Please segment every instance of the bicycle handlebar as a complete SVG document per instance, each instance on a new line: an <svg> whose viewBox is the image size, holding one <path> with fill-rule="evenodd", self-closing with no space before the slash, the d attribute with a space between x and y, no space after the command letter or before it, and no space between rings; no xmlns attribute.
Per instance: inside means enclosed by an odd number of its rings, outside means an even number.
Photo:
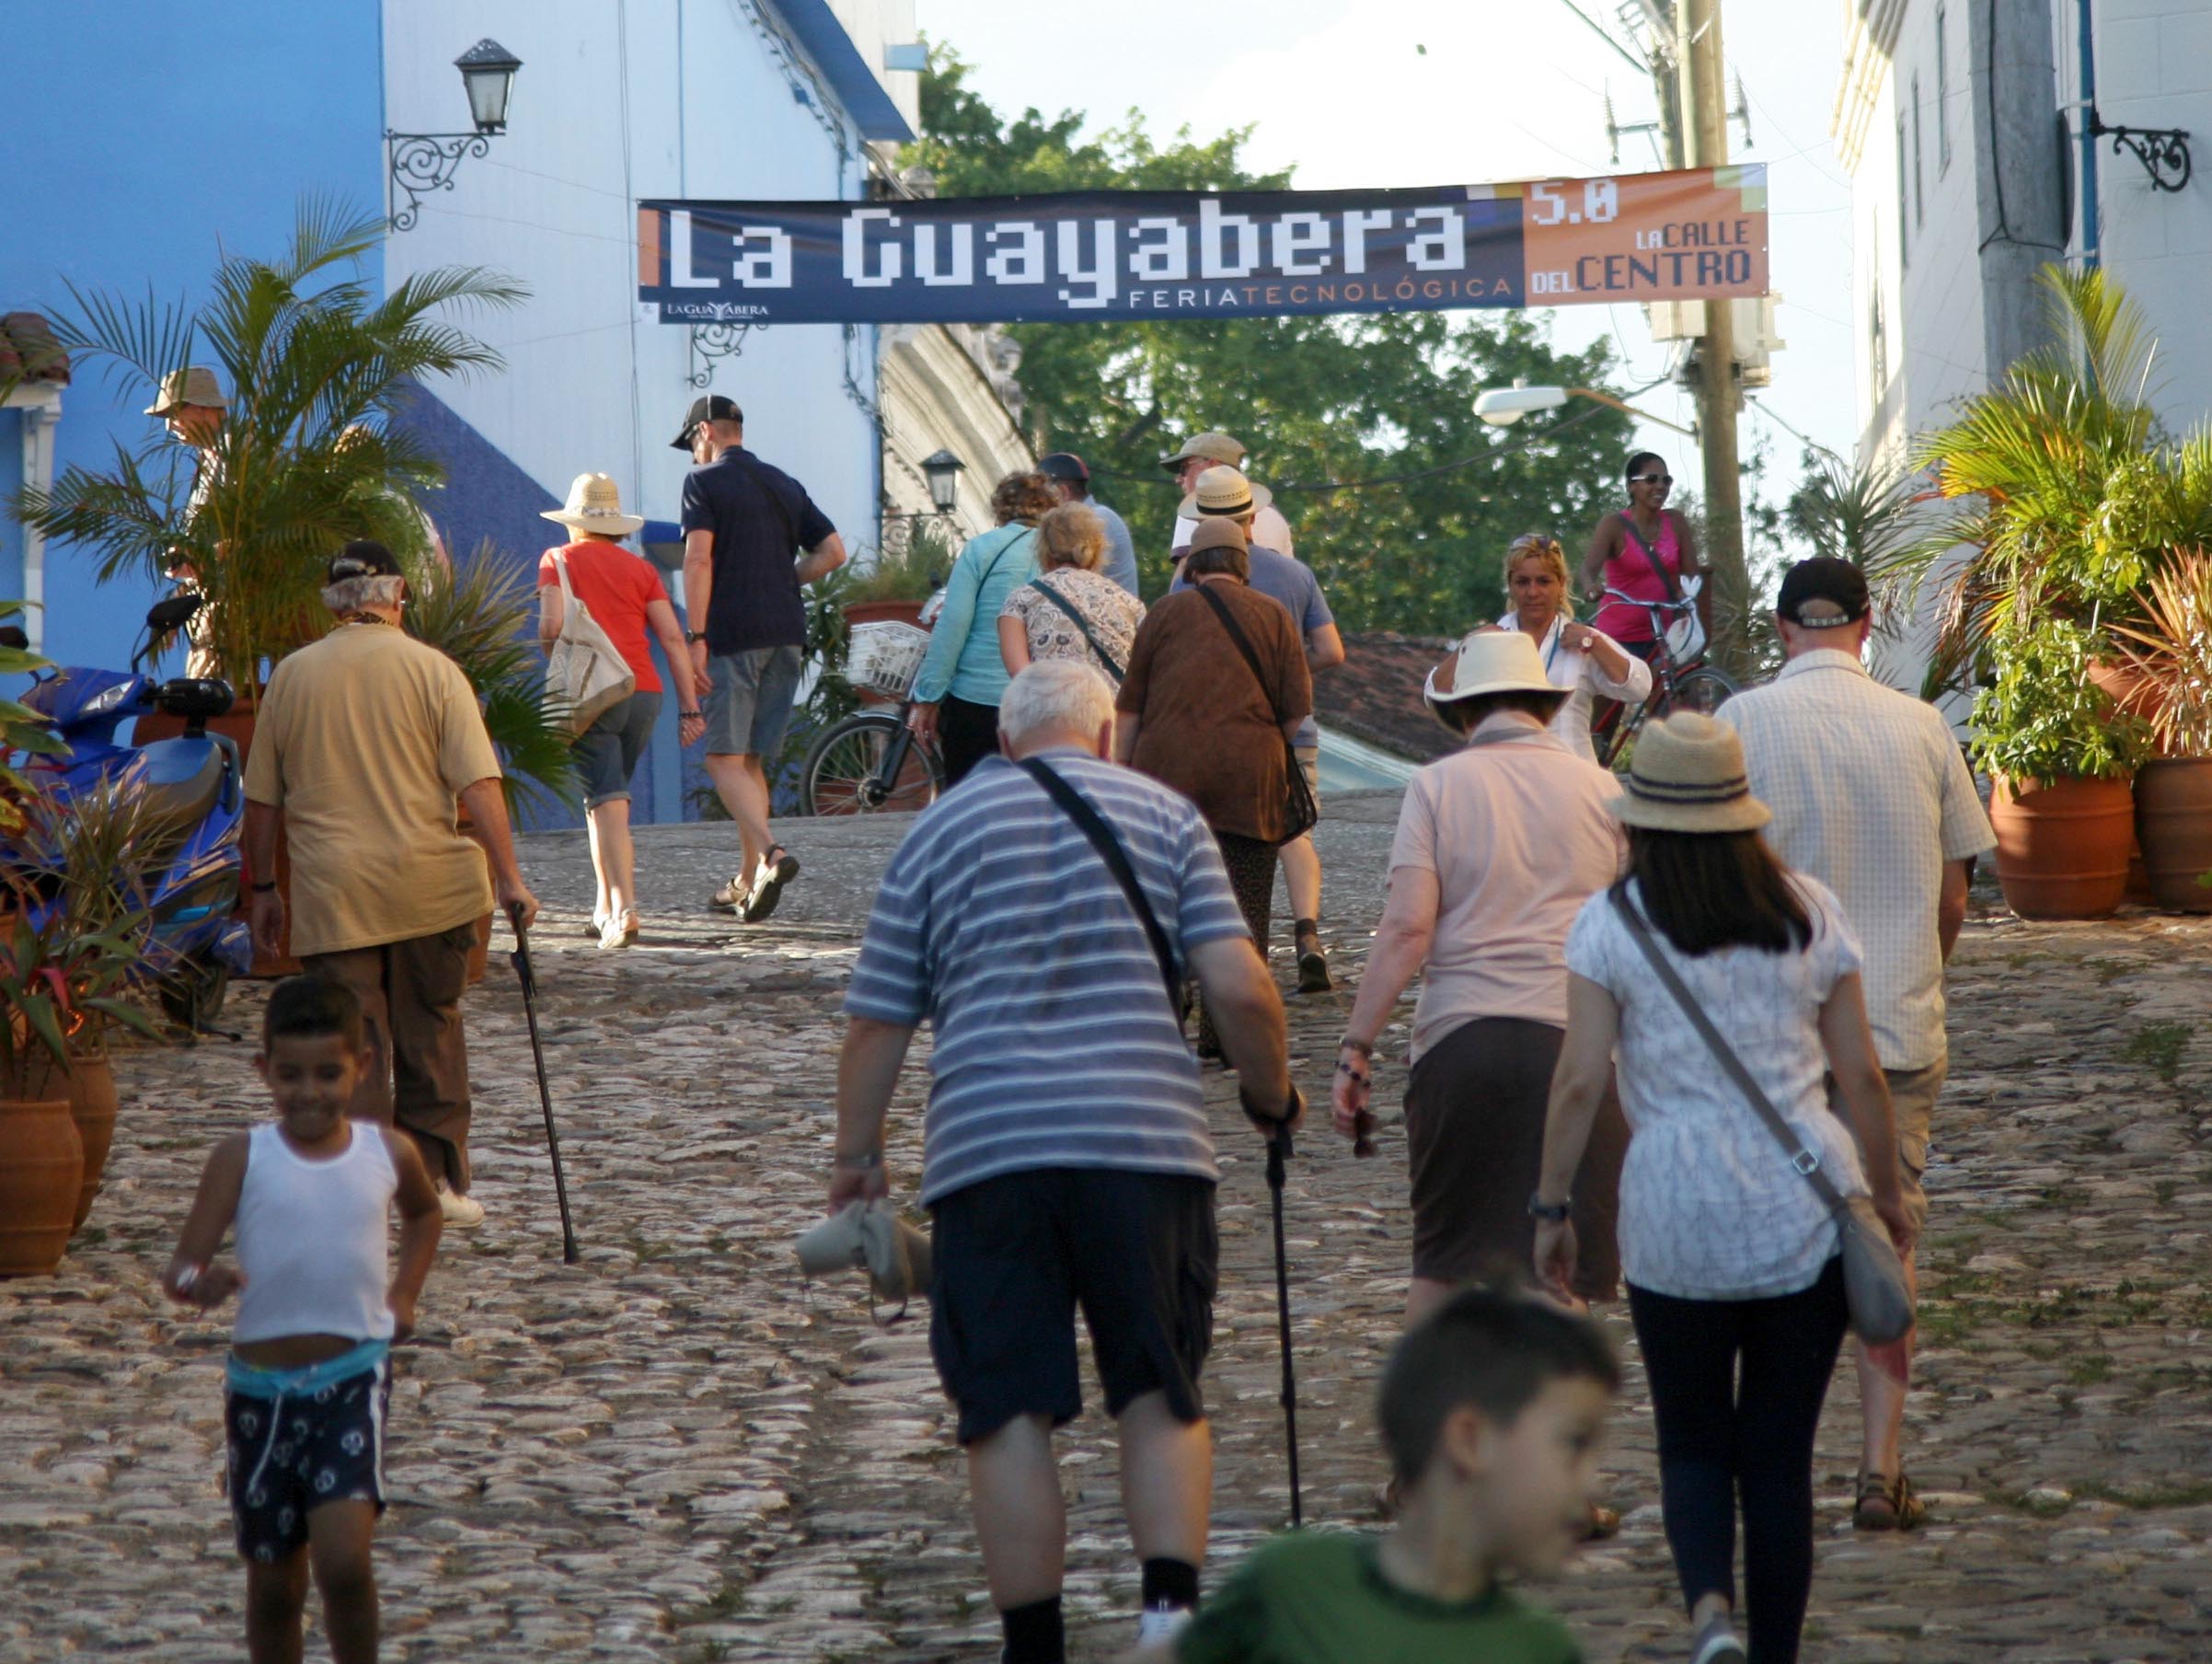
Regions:
<svg viewBox="0 0 2212 1664"><path fill-rule="evenodd" d="M1687 612L1695 606L1695 597L1686 596L1677 603L1630 595L1608 586L1602 592L1606 598L1630 606L1645 607L1659 611Z"/></svg>

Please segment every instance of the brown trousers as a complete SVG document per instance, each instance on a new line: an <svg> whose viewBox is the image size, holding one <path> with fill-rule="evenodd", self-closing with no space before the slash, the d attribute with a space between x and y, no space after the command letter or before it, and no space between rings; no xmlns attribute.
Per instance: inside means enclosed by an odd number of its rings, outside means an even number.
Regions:
<svg viewBox="0 0 2212 1664"><path fill-rule="evenodd" d="M303 956L305 970L351 988L362 1003L370 1063L349 1113L354 1116L395 1127L409 1135L421 1149L431 1176L462 1194L469 1188L467 1138L471 1112L465 1039L460 1007L477 928L470 922L433 935L351 951Z"/></svg>

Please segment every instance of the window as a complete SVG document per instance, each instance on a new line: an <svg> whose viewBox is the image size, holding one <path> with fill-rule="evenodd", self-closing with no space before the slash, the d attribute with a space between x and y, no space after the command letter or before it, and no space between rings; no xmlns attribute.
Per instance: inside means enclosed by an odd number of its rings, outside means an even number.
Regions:
<svg viewBox="0 0 2212 1664"><path fill-rule="evenodd" d="M1907 262L1908 239L1906 233L1911 207L1907 144L1907 116L1901 109L1896 119L1895 137L1899 257L1901 271Z"/></svg>
<svg viewBox="0 0 2212 1664"><path fill-rule="evenodd" d="M1948 168L1952 158L1952 147L1948 111L1949 88L1946 30L1946 7L1939 3L1935 11L1935 65L1936 97L1935 110L1939 154L1939 178Z"/></svg>
<svg viewBox="0 0 2212 1664"><path fill-rule="evenodd" d="M1925 198L1924 193L1924 159L1920 92L1917 71L1911 78L1912 174L1914 202L1914 216L1916 227L1924 225Z"/></svg>

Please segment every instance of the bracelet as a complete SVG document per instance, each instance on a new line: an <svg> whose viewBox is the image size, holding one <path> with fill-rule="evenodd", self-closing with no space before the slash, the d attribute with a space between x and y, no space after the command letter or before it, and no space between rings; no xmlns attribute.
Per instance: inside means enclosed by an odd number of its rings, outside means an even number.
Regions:
<svg viewBox="0 0 2212 1664"><path fill-rule="evenodd" d="M854 1155L835 1154L833 1160L833 1165L860 1171L870 1171L881 1166L883 1159L881 1151L871 1150Z"/></svg>
<svg viewBox="0 0 2212 1664"><path fill-rule="evenodd" d="M679 720L699 720L703 714L700 711L679 711Z"/></svg>
<svg viewBox="0 0 2212 1664"><path fill-rule="evenodd" d="M1340 1040L1340 1050L1350 1048L1359 1053L1363 1057L1372 1061L1376 1048L1373 1043L1361 1040L1348 1034Z"/></svg>
<svg viewBox="0 0 2212 1664"><path fill-rule="evenodd" d="M251 891L255 894L263 894L276 891L279 887L275 880L267 882L258 882L251 884Z"/></svg>
<svg viewBox="0 0 2212 1664"><path fill-rule="evenodd" d="M1540 1191L1531 1194L1527 1210L1530 1218L1554 1223L1565 1223L1571 1219L1572 1208L1571 1199L1554 1203L1547 1203L1542 1200Z"/></svg>

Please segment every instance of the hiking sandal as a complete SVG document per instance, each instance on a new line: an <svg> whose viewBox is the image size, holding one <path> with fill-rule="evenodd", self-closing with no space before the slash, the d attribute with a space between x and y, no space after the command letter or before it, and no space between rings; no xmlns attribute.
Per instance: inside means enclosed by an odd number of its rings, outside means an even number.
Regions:
<svg viewBox="0 0 2212 1664"><path fill-rule="evenodd" d="M1901 1472L1894 1480L1879 1473L1861 1473L1851 1523L1860 1531L1908 1531L1918 1526L1926 1519L1926 1506L1916 1495L1907 1477Z"/></svg>

